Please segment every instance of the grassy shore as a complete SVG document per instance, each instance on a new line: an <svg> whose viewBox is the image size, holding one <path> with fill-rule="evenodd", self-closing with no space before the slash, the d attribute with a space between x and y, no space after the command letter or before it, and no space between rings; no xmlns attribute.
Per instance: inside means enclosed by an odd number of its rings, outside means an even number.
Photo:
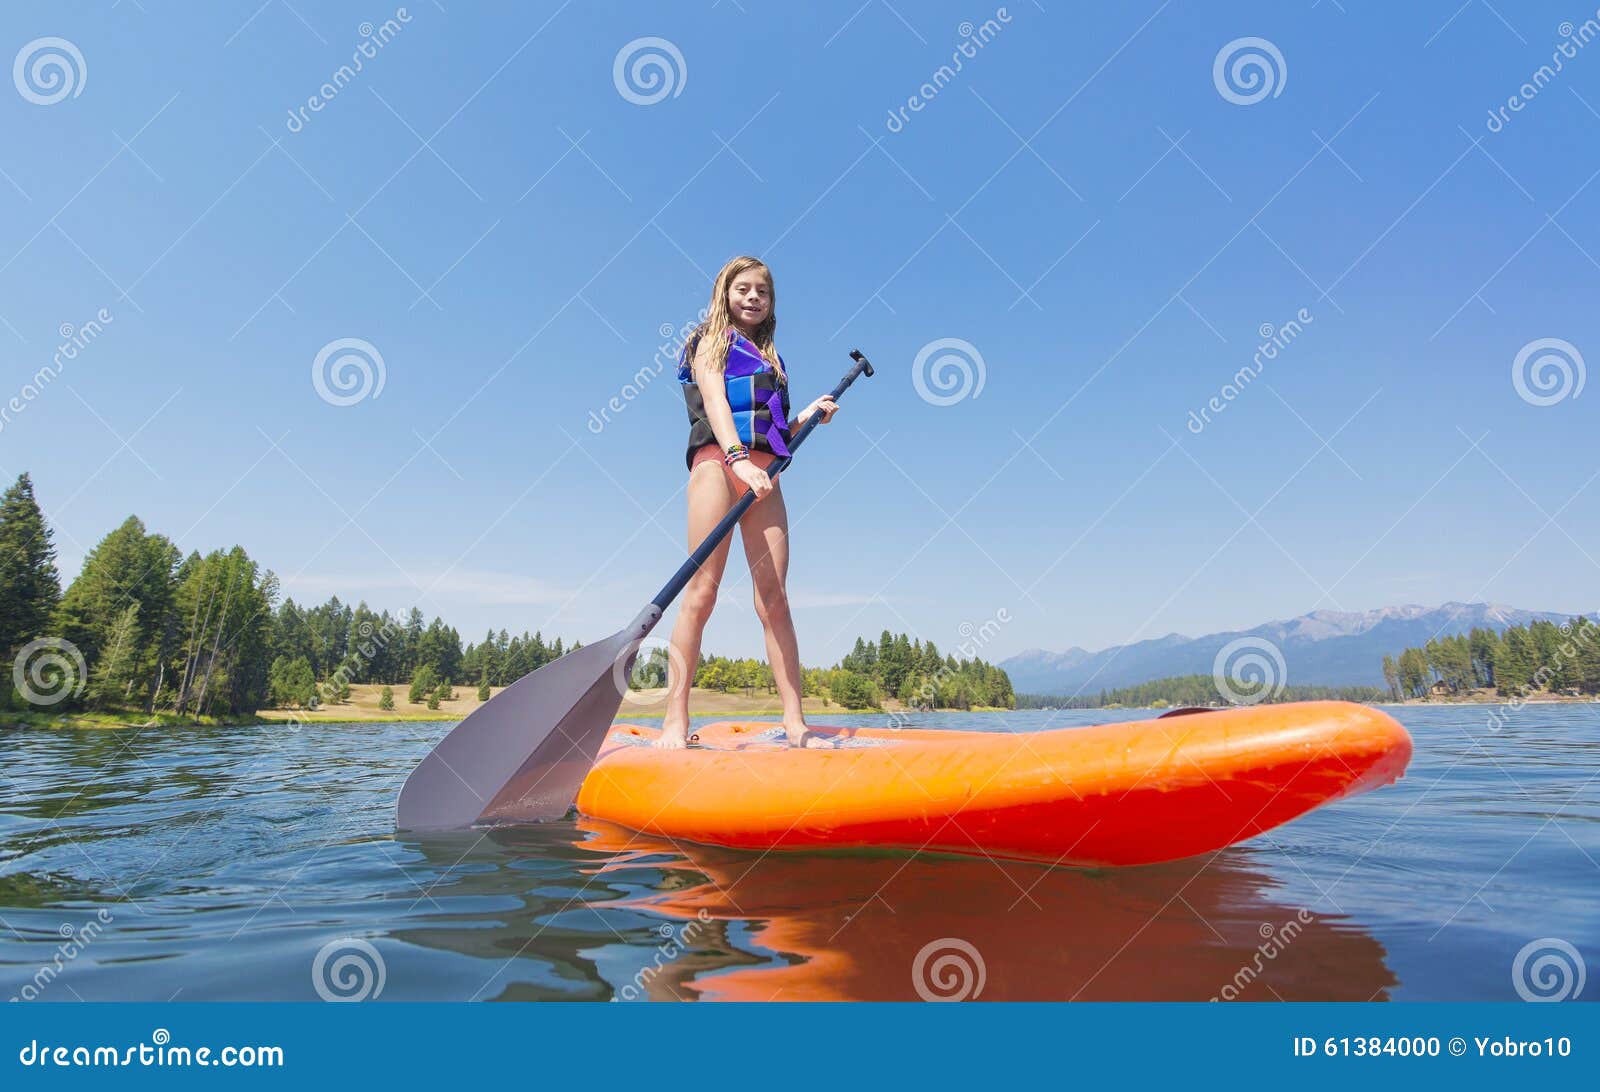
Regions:
<svg viewBox="0 0 1600 1092"><path fill-rule="evenodd" d="M203 717L196 721L195 717L164 713L153 714L116 712L111 713L78 711L67 713L0 711L0 727L66 728L188 727L197 726L246 725L267 723L266 719L258 716Z"/></svg>
<svg viewBox="0 0 1600 1092"><path fill-rule="evenodd" d="M334 705L326 705L316 710L262 710L259 715L266 720L298 720L304 722L434 721L462 719L480 708L476 688L456 687L454 700L442 701L438 710L429 710L425 703L411 704L406 701L406 687L395 687L395 707L392 711L378 708L382 686L352 684L350 701ZM697 715L780 715L781 707L776 696L759 693L749 697L741 693L731 694L695 688L691 695L691 711ZM665 689L631 691L617 716L618 721L663 716L665 709ZM841 711L842 707L808 697L804 704L805 712ZM491 688L492 698L504 688Z"/></svg>
<svg viewBox="0 0 1600 1092"><path fill-rule="evenodd" d="M459 720L480 707L475 688L456 687L456 699L441 702L438 710L428 710L425 704L409 704L404 687L395 687L395 708L391 711L378 708L382 686L352 685L350 702L326 706L314 711L292 710L261 710L259 717L270 720L298 719L303 722L400 721ZM778 695L759 691L751 694L694 688L689 702L692 716L781 716L782 710ZM666 709L666 688L630 691L615 719L619 722L663 717ZM888 699L880 709L850 710L820 697L806 697L802 705L807 716L836 717L852 713L887 713L903 709L899 702ZM491 688L492 698L503 688Z"/></svg>
<svg viewBox="0 0 1600 1092"><path fill-rule="evenodd" d="M475 688L457 687L455 699L441 702L438 710L429 710L425 703L408 703L406 687L395 687L395 709L385 710L379 707L382 685L352 684L350 701L310 710L265 709L253 716L200 719L203 725L242 725L294 721L302 723L429 721L461 720L480 707ZM114 728L194 725L195 719L162 712L150 717L142 713L87 713L0 712L0 725L55 728ZM696 688L691 691L691 714L697 716L781 716L782 710L777 695L759 691L753 694L732 693ZM665 688L631 691L616 716L618 723L663 717L666 705ZM802 705L806 714L820 723L854 714L899 712L904 707L891 699L878 709L850 710L820 697L806 697ZM492 697L504 688L491 688Z"/></svg>

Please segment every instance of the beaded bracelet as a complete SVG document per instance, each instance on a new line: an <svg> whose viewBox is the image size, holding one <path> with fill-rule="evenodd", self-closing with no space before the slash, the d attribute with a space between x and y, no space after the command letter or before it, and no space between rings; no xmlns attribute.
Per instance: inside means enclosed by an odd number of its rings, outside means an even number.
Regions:
<svg viewBox="0 0 1600 1092"><path fill-rule="evenodd" d="M724 458L725 465L730 466L736 462L750 459L750 454L749 449L741 445L730 450Z"/></svg>

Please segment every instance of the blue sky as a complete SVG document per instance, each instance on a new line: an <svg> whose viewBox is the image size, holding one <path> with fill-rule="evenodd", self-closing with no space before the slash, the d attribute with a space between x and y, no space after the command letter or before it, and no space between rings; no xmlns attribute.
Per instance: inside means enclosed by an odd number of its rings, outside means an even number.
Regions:
<svg viewBox="0 0 1600 1092"><path fill-rule="evenodd" d="M806 662L832 661L861 633L905 629L944 645L1005 612L986 656L1238 627L1307 611L1479 598L1556 611L1596 607L1596 391L1525 400L1511 379L1519 351L1545 338L1600 361L1600 42L1583 46L1494 132L1487 121L1590 15L1577 5L1287 3L961 6L941 4L445 4L263 3L6 4L5 55L28 62L0 96L0 353L7 399L52 359L63 328L109 312L103 333L0 430L0 472L31 471L69 577L87 548L130 512L191 550L243 544L300 600L340 597L441 615L474 639L490 624L593 640L623 625L682 559L685 412L669 370L594 430L590 420L706 301L713 272L736 252L763 255L777 273L779 340L802 403L832 387L858 346L877 364L784 480L794 529L791 587ZM383 389L345 407L318 397L311 371L323 346L355 337L382 354ZM1308 313L1294 341L1197 434L1187 423L1255 354L1263 325L1277 327ZM913 380L920 351L947 338L972 346L964 397L924 399ZM707 648L761 655L739 551ZM397 27L323 107L292 118L386 18ZM669 92L628 81L630 58L666 56ZM994 28L948 80L934 75L985 19ZM1229 83L1228 59L1263 57L1262 84ZM67 83L30 83L32 60L64 56ZM937 92L891 123L924 82Z"/></svg>

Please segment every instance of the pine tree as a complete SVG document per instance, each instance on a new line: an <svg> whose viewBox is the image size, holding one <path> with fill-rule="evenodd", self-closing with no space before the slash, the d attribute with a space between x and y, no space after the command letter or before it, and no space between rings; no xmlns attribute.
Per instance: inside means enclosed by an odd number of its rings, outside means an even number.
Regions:
<svg viewBox="0 0 1600 1092"><path fill-rule="evenodd" d="M272 652L275 657L293 658L303 656L310 660L314 654L311 636L303 612L293 599L285 599L275 614L272 633Z"/></svg>
<svg viewBox="0 0 1600 1092"><path fill-rule="evenodd" d="M489 674L486 667L478 685L476 697L478 702L482 703L488 701L491 695L490 691Z"/></svg>
<svg viewBox="0 0 1600 1092"><path fill-rule="evenodd" d="M484 682L498 673L499 669L499 653L495 643L495 637L494 630L490 629L481 645L478 646L478 659L477 670Z"/></svg>
<svg viewBox="0 0 1600 1092"><path fill-rule="evenodd" d="M206 555L191 554L177 570L167 623L162 630L157 681L170 673L174 710L195 715L254 712L270 695L269 662L272 646L271 622L277 595L277 578L269 571L265 572L238 546Z"/></svg>
<svg viewBox="0 0 1600 1092"><path fill-rule="evenodd" d="M380 692L379 705L380 710L387 711L393 711L395 707L393 690L391 686L385 685Z"/></svg>
<svg viewBox="0 0 1600 1092"><path fill-rule="evenodd" d="M1591 694L1600 693L1600 625L1584 616L1578 616L1572 623L1572 638L1577 650L1575 676L1577 685L1583 692Z"/></svg>
<svg viewBox="0 0 1600 1092"><path fill-rule="evenodd" d="M113 708L126 701L134 684L134 676L137 670L137 651L139 603L130 601L112 626L104 652L93 670L89 689L91 701L101 709Z"/></svg>
<svg viewBox="0 0 1600 1092"><path fill-rule="evenodd" d="M876 646L867 644L863 638L858 637L851 652L841 661L840 666L843 670L864 674L870 672L876 662Z"/></svg>
<svg viewBox="0 0 1600 1092"><path fill-rule="evenodd" d="M411 679L408 697L408 702L413 704L422 702L437 686L437 678L431 665L423 664L416 670Z"/></svg>
<svg viewBox="0 0 1600 1092"><path fill-rule="evenodd" d="M167 639L177 584L178 549L164 536L147 532L141 520L131 516L88 552L80 573L63 595L56 617L56 630L82 652L92 672L110 642L112 631L130 602L139 604L133 652L134 691L148 704L163 681Z"/></svg>
<svg viewBox="0 0 1600 1092"><path fill-rule="evenodd" d="M1498 642L1497 633L1484 627L1473 627L1468 636L1468 643L1474 677L1474 687L1494 687L1493 667L1495 646Z"/></svg>
<svg viewBox="0 0 1600 1092"><path fill-rule="evenodd" d="M1527 630L1522 627L1512 627L1503 633L1504 649L1497 659L1495 672L1498 688L1501 694L1511 696L1525 691L1533 686L1534 673L1537 669L1536 650Z"/></svg>
<svg viewBox="0 0 1600 1092"><path fill-rule="evenodd" d="M517 680L509 675L513 667L513 661L511 655L511 640L506 629L502 628L495 641L495 657L496 673L492 681L494 685L505 686Z"/></svg>
<svg viewBox="0 0 1600 1092"><path fill-rule="evenodd" d="M401 665L403 673L408 677L413 676L423 663L421 643L425 628L425 620L420 609L414 606L408 614L404 630L404 652Z"/></svg>
<svg viewBox="0 0 1600 1092"><path fill-rule="evenodd" d="M289 658L279 654L271 663L268 673L268 696L273 705L280 708L286 707L290 704L287 677Z"/></svg>
<svg viewBox="0 0 1600 1092"><path fill-rule="evenodd" d="M835 672L830 688L833 698L847 709L864 709L874 707L880 704L876 689L870 677L864 674L849 670L840 670Z"/></svg>
<svg viewBox="0 0 1600 1092"><path fill-rule="evenodd" d="M0 652L8 664L19 647L46 634L61 596L51 532L36 501L30 477L24 472L0 499Z"/></svg>
<svg viewBox="0 0 1600 1092"><path fill-rule="evenodd" d="M269 693L274 705L280 708L311 708L315 706L318 694L313 669L308 659L300 655L292 660L282 657L274 661L269 672Z"/></svg>
<svg viewBox="0 0 1600 1092"><path fill-rule="evenodd" d="M1428 670L1426 656L1420 648L1407 648L1401 655L1398 661L1398 668L1403 693L1409 697L1423 697L1426 693L1428 682Z"/></svg>

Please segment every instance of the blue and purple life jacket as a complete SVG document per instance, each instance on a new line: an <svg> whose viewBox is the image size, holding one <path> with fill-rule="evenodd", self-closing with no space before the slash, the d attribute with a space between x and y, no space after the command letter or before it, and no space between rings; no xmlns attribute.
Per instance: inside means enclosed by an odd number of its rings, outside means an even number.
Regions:
<svg viewBox="0 0 1600 1092"><path fill-rule="evenodd" d="M790 435L788 387L774 366L765 359L752 341L737 330L730 330L730 340L724 372L725 389L740 440L753 450L767 451L777 456L788 456ZM706 444L719 445L707 416L700 390L692 374L692 363L698 342L696 336L686 344L679 363L678 378L682 385L690 426L686 465L691 466L695 451Z"/></svg>

